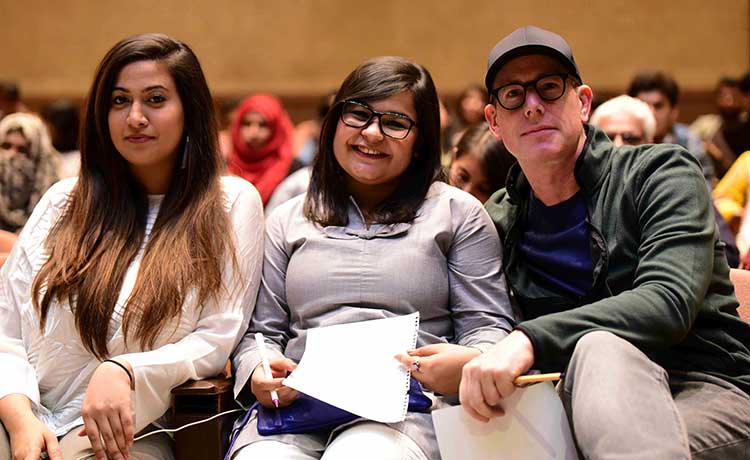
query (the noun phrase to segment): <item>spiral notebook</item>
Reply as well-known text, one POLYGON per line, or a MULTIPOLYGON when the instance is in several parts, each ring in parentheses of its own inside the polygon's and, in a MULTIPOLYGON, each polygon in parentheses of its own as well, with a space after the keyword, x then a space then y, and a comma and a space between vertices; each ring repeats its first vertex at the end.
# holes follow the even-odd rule
POLYGON ((308 330, 304 354, 295 371, 284 380, 283 384, 334 406, 370 420, 387 423, 403 421, 407 413, 410 372, 393 357, 415 347, 419 322, 419 313, 404 316, 316 328, 308 330))

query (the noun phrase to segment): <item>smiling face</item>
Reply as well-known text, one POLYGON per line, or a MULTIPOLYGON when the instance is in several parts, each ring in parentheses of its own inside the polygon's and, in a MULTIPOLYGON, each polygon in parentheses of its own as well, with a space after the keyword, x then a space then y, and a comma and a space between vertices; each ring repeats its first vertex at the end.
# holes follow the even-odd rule
MULTIPOLYGON (((584 84, 574 88, 571 78, 567 78, 565 91, 559 99, 552 101, 543 101, 532 87, 528 87, 523 105, 513 110, 505 110, 495 101, 485 107, 485 116, 492 131, 518 160, 521 166, 557 161, 576 157, 584 138, 583 123, 587 121, 591 105, 592 94, 590 88, 584 84)), ((513 83, 524 83, 536 80, 543 76, 568 72, 563 64, 550 56, 542 55, 524 55, 511 60, 500 69, 494 81, 494 88, 513 83)))
POLYGON ((165 64, 159 61, 137 61, 123 67, 118 76, 112 92, 108 120, 109 130, 114 146, 130 165, 131 170, 150 193, 164 193, 172 173, 175 157, 183 135, 184 121, 183 107, 174 81, 165 64))
MULTIPOLYGON (((339 119, 333 141, 333 149, 336 160, 346 174, 349 190, 359 199, 368 200, 368 196, 386 196, 398 187, 398 180, 410 164, 418 135, 417 126, 412 127, 405 139, 394 139, 383 134, 380 128, 378 120, 375 116, 365 128, 356 128, 346 125, 339 119)), ((418 122, 412 92, 406 91, 386 98, 374 101, 367 101, 367 106, 376 111, 402 114, 418 122)))

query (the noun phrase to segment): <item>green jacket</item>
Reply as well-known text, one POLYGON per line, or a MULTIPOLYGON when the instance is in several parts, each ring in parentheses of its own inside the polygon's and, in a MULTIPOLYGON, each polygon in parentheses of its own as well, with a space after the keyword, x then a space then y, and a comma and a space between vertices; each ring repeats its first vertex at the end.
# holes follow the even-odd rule
POLYGON ((588 203, 593 269, 593 289, 586 297, 569 297, 554 291, 529 272, 516 246, 523 232, 531 189, 519 165, 512 168, 505 188, 495 193, 485 205, 504 242, 504 272, 524 320, 517 325, 532 341, 535 353, 535 368, 548 372, 564 370, 579 338, 596 329, 609 331, 635 345, 657 363, 669 370, 697 370, 725 378, 750 394, 750 326, 739 319, 728 267, 713 215, 709 192, 697 161, 684 148, 668 144, 616 148, 602 131, 587 125, 585 146, 576 163, 575 177, 588 203))

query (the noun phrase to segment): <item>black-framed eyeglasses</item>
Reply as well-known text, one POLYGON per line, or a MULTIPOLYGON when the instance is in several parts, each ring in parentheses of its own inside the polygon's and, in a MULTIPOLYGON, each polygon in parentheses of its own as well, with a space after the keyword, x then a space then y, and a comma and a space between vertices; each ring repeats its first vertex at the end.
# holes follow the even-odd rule
POLYGON ((378 120, 378 125, 380 130, 383 135, 396 139, 403 139, 407 137, 416 122, 404 114, 392 112, 379 112, 372 109, 365 104, 355 101, 349 100, 343 102, 341 117, 342 122, 348 126, 355 128, 366 128, 376 117, 378 120))
POLYGON ((633 133, 629 132, 604 132, 610 140, 615 141, 618 136, 619 136, 624 144, 631 145, 638 145, 642 143, 643 137, 633 133))
POLYGON ((507 110, 514 110, 522 106, 525 101, 528 87, 533 87, 540 98, 545 101, 553 101, 559 99, 565 93, 567 79, 572 76, 564 72, 559 74, 549 74, 532 81, 521 83, 511 83, 493 89, 491 95, 497 100, 501 107, 507 110))

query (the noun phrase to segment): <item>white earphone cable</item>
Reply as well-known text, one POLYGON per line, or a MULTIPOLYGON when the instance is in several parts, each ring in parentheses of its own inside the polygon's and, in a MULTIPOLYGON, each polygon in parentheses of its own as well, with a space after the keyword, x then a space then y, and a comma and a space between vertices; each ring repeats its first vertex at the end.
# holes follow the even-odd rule
MULTIPOLYGON (((155 430, 134 438, 134 441, 138 441, 152 435, 159 433, 174 433, 193 426, 208 422, 222 416, 237 412, 241 412, 245 410, 239 408, 237 409, 233 409, 216 414, 208 418, 189 423, 176 428, 155 430)), ((94 453, 90 453, 75 459, 78 460, 85 460, 96 456, 94 453)))

